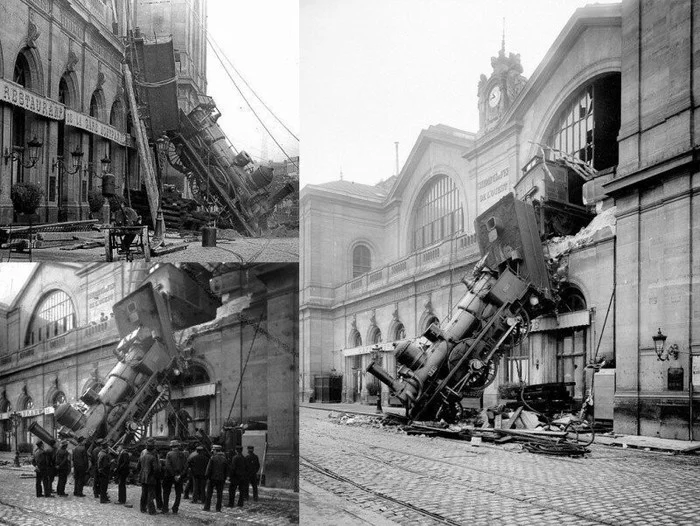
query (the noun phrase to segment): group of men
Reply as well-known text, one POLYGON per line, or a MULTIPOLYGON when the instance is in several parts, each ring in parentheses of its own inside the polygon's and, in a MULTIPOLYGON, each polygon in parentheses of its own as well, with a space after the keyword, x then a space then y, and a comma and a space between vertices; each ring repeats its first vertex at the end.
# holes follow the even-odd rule
MULTIPOLYGON (((220 445, 213 445, 210 458, 201 445, 188 455, 177 440, 170 441, 170 449, 164 459, 160 459, 153 440, 149 438, 138 462, 138 480, 142 487, 140 503, 141 513, 156 514, 156 507, 162 513, 178 513, 183 489, 187 500, 192 492, 192 504, 203 503, 203 510, 210 511, 213 492, 217 491, 216 511, 221 511, 223 489, 227 478, 230 479, 228 507, 234 507, 236 490, 239 494, 238 506, 243 506, 244 501, 249 498, 249 486, 252 486, 253 499, 257 502, 260 463, 253 446, 248 446, 248 455, 243 457, 241 445, 237 447, 235 455, 229 463, 220 445), (171 492, 174 488, 175 498, 171 509, 169 505, 171 492)), ((96 439, 89 450, 85 448, 84 440, 81 436, 71 455, 67 449, 68 442, 62 441, 57 448, 44 447, 43 442, 39 441, 33 457, 36 474, 36 497, 53 497, 52 480, 58 475, 57 495, 66 497, 65 487, 72 463, 75 481, 73 496, 84 497, 83 489, 89 473, 93 478, 93 495, 103 503, 111 502, 107 492, 111 475, 115 474, 118 481, 118 504, 126 504, 126 482, 130 472, 130 454, 120 445, 116 461, 111 459, 108 442, 96 439)))

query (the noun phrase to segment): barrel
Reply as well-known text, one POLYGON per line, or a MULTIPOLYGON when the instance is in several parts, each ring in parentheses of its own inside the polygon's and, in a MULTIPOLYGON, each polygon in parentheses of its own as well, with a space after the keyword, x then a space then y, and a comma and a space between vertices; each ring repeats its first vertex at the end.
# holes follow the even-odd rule
POLYGON ((202 247, 216 247, 216 237, 217 231, 216 227, 204 226, 206 227, 202 227, 202 247))

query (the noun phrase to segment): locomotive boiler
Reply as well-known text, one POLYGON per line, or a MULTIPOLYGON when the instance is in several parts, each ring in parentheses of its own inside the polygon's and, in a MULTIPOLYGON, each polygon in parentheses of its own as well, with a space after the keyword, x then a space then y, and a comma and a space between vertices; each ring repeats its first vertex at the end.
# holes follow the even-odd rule
POLYGON ((432 324, 421 337, 396 343, 394 352, 397 365, 397 378, 393 377, 374 361, 368 366, 367 371, 386 384, 405 407, 410 420, 444 420, 450 422, 460 418, 462 398, 479 393, 495 379, 500 357, 528 333, 530 319, 551 308, 552 298, 549 277, 544 258, 533 208, 508 194, 476 219, 475 226, 482 259, 475 265, 471 276, 463 280, 467 290, 454 309, 450 317, 439 324, 432 324))
MULTIPOLYGON (((215 319, 219 300, 207 294, 197 282, 183 271, 171 265, 166 265, 154 270, 141 286, 114 305, 113 312, 121 339, 114 352, 118 362, 110 372, 104 385, 99 391, 88 389, 80 398, 82 405, 63 404, 56 408, 54 415, 57 423, 62 426, 58 434, 74 439, 84 437, 88 443, 97 438, 105 439, 113 443, 126 445, 141 438, 152 417, 169 403, 169 380, 185 367, 183 357, 174 339, 174 331, 215 319)), ((54 442, 51 435, 34 422, 30 428, 31 433, 50 443, 54 442)))

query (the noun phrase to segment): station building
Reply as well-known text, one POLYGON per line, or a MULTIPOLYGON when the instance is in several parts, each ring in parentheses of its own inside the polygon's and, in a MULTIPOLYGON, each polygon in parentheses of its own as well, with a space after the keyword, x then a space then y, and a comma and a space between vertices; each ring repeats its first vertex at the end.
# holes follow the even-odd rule
MULTIPOLYGON (((533 204, 559 300, 557 313, 531 321, 528 341, 500 357, 495 381, 475 403, 487 406, 499 401, 498 386, 510 383, 574 382, 570 394, 579 402, 593 392, 596 418, 613 421, 615 432, 683 439, 698 438, 700 429, 698 395, 700 372, 697 313, 700 303, 693 284, 700 278, 697 256, 699 235, 697 145, 697 44, 700 40, 700 14, 691 0, 658 3, 624 0, 621 4, 589 5, 576 11, 530 77, 524 78, 519 56, 502 48, 492 60, 492 71, 476 85, 480 129, 473 133, 438 124, 421 131, 399 175, 373 186, 342 181, 306 186, 301 192, 301 238, 306 256, 302 258, 300 312, 301 328, 300 391, 303 401, 329 399, 327 385, 342 384, 336 397, 346 401, 369 400, 378 388, 364 371, 372 359, 394 374, 393 341, 421 335, 430 324, 446 318, 467 289, 460 282, 480 257, 473 220, 509 192, 533 204), (657 354, 653 337, 660 333, 667 337, 657 354)), ((385 385, 379 387, 384 403, 391 401, 385 385)))
POLYGON ((206 91, 206 49, 202 21, 206 21, 206 3, 199 0, 176 0, 165 4, 139 0, 17 0, 0 4, 0 154, 0 225, 16 221, 9 190, 17 182, 39 183, 45 197, 37 212, 42 222, 86 220, 89 216, 88 193, 101 190, 101 176, 106 170, 114 174, 118 191, 141 190, 138 159, 131 129, 130 105, 124 88, 122 67, 127 31, 140 23, 144 34, 172 37, 179 61, 179 85, 178 99, 184 109, 190 109, 206 91))
MULTIPOLYGON (((211 436, 219 436, 224 423, 264 423, 268 429, 264 433, 250 431, 250 438, 265 465, 267 486, 294 489, 298 487, 298 438, 296 361, 298 284, 298 266, 294 264, 260 264, 243 268, 227 264, 182 264, 187 271, 211 295, 210 279, 226 284, 215 294, 223 301, 214 320, 175 333, 175 341, 183 350, 187 365, 170 385, 170 406, 153 418, 145 434, 152 436, 179 436, 185 425, 190 436, 199 428, 211 436)), ((33 443, 35 439, 28 429, 34 420, 56 437, 53 410, 65 401, 75 405, 89 388, 99 391, 117 361, 114 352, 121 338, 112 313, 113 304, 137 288, 156 266, 144 264, 91 264, 45 263, 36 266, 26 283, 10 303, 0 305, 0 446, 14 451, 17 443, 33 443)), ((0 274, 10 268, 0 264, 0 274)))

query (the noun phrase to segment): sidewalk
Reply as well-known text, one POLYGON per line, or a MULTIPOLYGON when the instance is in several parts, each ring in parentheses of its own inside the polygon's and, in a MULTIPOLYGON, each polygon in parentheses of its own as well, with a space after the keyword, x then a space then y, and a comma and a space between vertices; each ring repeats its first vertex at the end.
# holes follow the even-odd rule
MULTIPOLYGON (((677 453, 689 453, 700 451, 700 441, 678 440, 655 437, 614 434, 609 435, 597 434, 595 440, 596 444, 614 447, 633 448, 654 451, 663 451, 677 453)), ((299 407, 329 411, 344 412, 377 416, 376 406, 357 403, 301 403, 299 407)), ((405 410, 401 407, 395 407, 383 406, 383 412, 401 415, 405 415, 405 410)))

